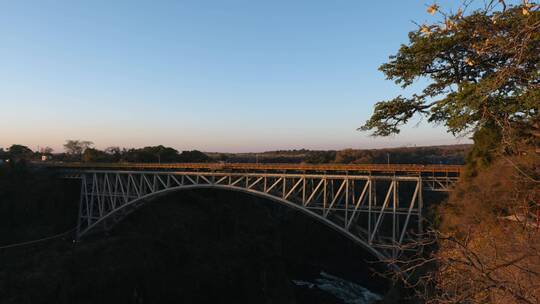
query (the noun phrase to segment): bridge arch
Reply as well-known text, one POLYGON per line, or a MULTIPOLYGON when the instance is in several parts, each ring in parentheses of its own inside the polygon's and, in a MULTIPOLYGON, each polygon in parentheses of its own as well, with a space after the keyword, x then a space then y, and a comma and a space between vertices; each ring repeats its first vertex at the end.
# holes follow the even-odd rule
MULTIPOLYGON (((292 202, 273 195, 258 191, 235 186, 217 185, 186 185, 184 186, 178 186, 165 189, 150 193, 133 200, 110 212, 82 230, 78 232, 78 238, 81 238, 90 233, 95 229, 99 227, 110 219, 115 218, 113 224, 115 224, 124 219, 128 214, 145 205, 148 201, 164 195, 180 191, 200 189, 211 189, 224 190, 238 192, 247 194, 280 204, 297 211, 323 224, 346 237, 366 250, 380 261, 386 261, 388 257, 361 238, 351 233, 347 230, 326 218, 305 208, 303 208, 292 202), (128 211, 119 216, 122 211, 128 211)), ((107 229, 113 227, 109 226, 107 229)))

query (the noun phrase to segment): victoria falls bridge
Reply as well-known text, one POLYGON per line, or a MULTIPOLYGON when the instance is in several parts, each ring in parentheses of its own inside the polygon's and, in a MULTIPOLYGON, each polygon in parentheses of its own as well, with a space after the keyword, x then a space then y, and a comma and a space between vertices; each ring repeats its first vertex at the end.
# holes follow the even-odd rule
POLYGON ((100 163, 56 163, 47 165, 62 171, 62 177, 81 179, 81 190, 76 238, 80 239, 91 233, 110 229, 129 214, 155 197, 174 191, 202 188, 212 188, 249 193, 295 209, 323 223, 357 243, 381 260, 396 258, 408 244, 415 244, 423 230, 423 214, 426 192, 449 192, 462 173, 463 167, 454 165, 350 165, 328 164, 321 165, 301 164, 196 163, 168 164, 100 163))

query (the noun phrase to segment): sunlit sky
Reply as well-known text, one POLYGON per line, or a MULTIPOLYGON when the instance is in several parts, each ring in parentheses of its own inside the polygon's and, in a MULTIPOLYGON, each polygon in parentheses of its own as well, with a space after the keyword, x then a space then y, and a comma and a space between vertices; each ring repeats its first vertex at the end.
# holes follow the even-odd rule
MULTIPOLYGON (((407 32, 417 27, 412 21, 422 23, 435 18, 426 13, 427 1, 350 1, 283 0, 261 1, 252 0, 134 1, 74 1, 0 1, 0 148, 22 143, 32 148, 49 146, 60 152, 66 139, 91 140, 99 149, 109 146, 134 147, 163 144, 180 150, 197 149, 205 151, 238 152, 283 149, 330 149, 449 144, 467 142, 466 138, 455 138, 442 128, 424 122, 408 124, 400 135, 388 138, 371 138, 368 133, 355 130, 370 116, 374 102, 402 94, 410 94, 413 90, 404 91, 376 69, 407 40, 407 32)), ((441 6, 449 8, 454 1, 437 1, 441 6)))

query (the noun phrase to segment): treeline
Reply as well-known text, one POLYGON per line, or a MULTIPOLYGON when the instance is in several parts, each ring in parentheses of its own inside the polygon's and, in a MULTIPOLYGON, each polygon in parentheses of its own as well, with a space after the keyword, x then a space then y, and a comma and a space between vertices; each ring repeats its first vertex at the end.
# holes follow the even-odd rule
POLYGON ((464 164, 466 156, 470 149, 471 145, 463 145, 416 147, 391 148, 383 149, 353 149, 318 151, 299 149, 301 150, 274 151, 258 153, 230 153, 226 154, 222 153, 208 153, 209 156, 218 161, 258 163, 342 163, 351 164, 355 163, 370 164, 383 164, 387 163, 400 164, 414 163, 423 164, 464 164))
MULTIPOLYGON (((209 162, 213 160, 202 152, 195 150, 178 152, 176 149, 160 145, 158 146, 150 146, 142 148, 121 149, 117 147, 111 147, 104 150, 100 150, 93 148, 89 148, 84 151, 81 156, 81 160, 84 162, 131 162, 154 163, 193 162, 209 162)), ((66 161, 74 160, 71 154, 63 155, 67 156, 66 161)))
POLYGON ((72 140, 68 140, 64 146, 66 152, 58 153, 53 153, 53 149, 46 147, 33 152, 28 146, 18 145, 13 145, 6 149, 0 148, 0 160, 4 162, 25 160, 30 161, 37 160, 75 162, 75 161, 90 162, 153 162, 157 163, 162 162, 208 162, 213 160, 209 156, 202 152, 195 150, 180 152, 173 148, 161 145, 127 149, 118 147, 109 147, 103 150, 98 149, 93 147, 93 143, 88 141, 72 140))
POLYGON ((156 163, 193 162, 270 163, 307 163, 318 164, 322 163, 367 164, 384 164, 388 163, 397 164, 415 163, 420 164, 463 164, 472 145, 431 146, 427 147, 411 147, 363 150, 359 149, 353 149, 317 151, 303 149, 297 150, 289 150, 271 151, 259 153, 204 153, 198 150, 184 151, 180 152, 173 148, 161 145, 127 149, 118 147, 111 147, 101 150, 93 147, 93 143, 88 141, 68 140, 64 146, 66 152, 54 153, 52 149, 47 147, 34 151, 23 145, 13 145, 5 150, 0 147, 0 160, 12 159, 17 160, 48 160, 70 162, 80 161, 85 162, 133 162, 156 163))
MULTIPOLYGON (((334 162, 339 163, 370 163, 381 164, 385 163, 402 164, 408 164, 412 163, 423 164, 463 164, 470 147, 470 145, 455 145, 451 146, 414 147, 383 149, 361 150, 347 149, 335 152, 334 162)), ((321 155, 314 155, 312 159, 308 159, 308 161, 318 161, 321 155)), ((332 156, 322 155, 323 161, 332 156)))

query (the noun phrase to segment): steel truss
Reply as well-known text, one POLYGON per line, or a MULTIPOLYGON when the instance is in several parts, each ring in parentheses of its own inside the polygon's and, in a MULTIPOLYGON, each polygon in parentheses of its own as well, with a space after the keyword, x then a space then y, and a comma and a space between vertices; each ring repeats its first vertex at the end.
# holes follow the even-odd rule
POLYGON ((395 257, 422 232, 422 204, 423 181, 421 176, 381 176, 297 174, 218 172, 108 171, 82 171, 78 177, 82 179, 82 185, 77 230, 78 239, 91 232, 109 229, 128 214, 155 196, 180 189, 206 188, 228 189, 254 194, 291 207, 311 216, 343 234, 368 249, 380 259, 395 257))

